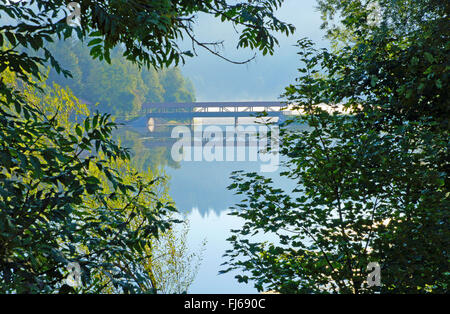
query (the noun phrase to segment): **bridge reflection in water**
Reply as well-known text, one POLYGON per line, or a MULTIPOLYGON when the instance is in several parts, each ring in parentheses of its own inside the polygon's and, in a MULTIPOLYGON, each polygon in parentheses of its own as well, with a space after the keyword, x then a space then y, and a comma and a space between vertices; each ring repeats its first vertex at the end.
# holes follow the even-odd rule
POLYGON ((203 102, 181 103, 147 103, 142 106, 141 116, 126 123, 127 127, 131 127, 137 131, 142 135, 141 139, 146 141, 144 142, 146 147, 159 146, 172 146, 177 139, 172 137, 172 130, 177 125, 184 125, 189 126, 192 132, 198 130, 198 126, 203 125, 229 126, 248 125, 260 125, 264 123, 272 123, 277 124, 284 121, 287 116, 297 114, 293 111, 288 109, 286 103, 274 101, 248 101, 244 102, 203 102))

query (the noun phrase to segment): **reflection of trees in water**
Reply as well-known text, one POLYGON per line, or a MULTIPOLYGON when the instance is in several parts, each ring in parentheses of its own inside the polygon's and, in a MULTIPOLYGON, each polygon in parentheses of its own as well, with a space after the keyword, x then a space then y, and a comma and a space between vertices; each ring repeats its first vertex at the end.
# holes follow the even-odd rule
POLYGON ((121 127, 115 131, 114 136, 120 141, 121 145, 130 148, 132 155, 132 165, 141 171, 148 169, 161 169, 167 166, 174 168, 179 168, 179 164, 173 161, 170 155, 170 146, 147 145, 151 143, 151 139, 142 139, 143 135, 142 133, 127 127, 121 127))
MULTIPOLYGON (((145 125, 144 120, 138 123, 131 123, 120 128, 115 133, 116 137, 120 139, 122 145, 131 149, 133 166, 140 170, 165 168, 170 178, 170 194, 180 212, 188 212, 197 207, 202 217, 212 211, 218 214, 241 201, 241 197, 228 190, 227 186, 232 183, 229 178, 232 171, 241 170, 258 172, 260 167, 259 162, 185 162, 179 163, 172 160, 171 153, 171 148, 176 139, 171 138, 171 131, 177 125, 183 124, 189 126, 189 121, 169 121, 155 118, 155 128, 153 132, 149 132, 145 125)), ((299 132, 307 130, 306 125, 296 124, 291 124, 288 129, 294 132, 299 132)), ((277 174, 272 175, 277 182, 281 180, 277 174)), ((288 184, 284 188, 289 189, 288 184)))
MULTIPOLYGON (((229 177, 232 171, 241 170, 258 172, 260 167, 259 162, 184 162, 180 163, 174 162, 171 156, 171 148, 176 139, 172 139, 170 135, 174 126, 182 124, 189 124, 188 121, 165 121, 161 119, 156 119, 155 129, 150 133, 143 123, 135 123, 124 126, 116 131, 116 136, 121 140, 121 144, 132 150, 132 164, 139 169, 160 169, 165 168, 170 178, 170 194, 180 212, 188 212, 196 207, 203 217, 211 211, 219 214, 240 201, 241 197, 228 190, 227 186, 232 183, 229 177), (167 165, 171 168, 176 170, 167 169, 167 165)), ((298 132, 307 130, 306 125, 293 124, 289 126, 289 130, 298 132)), ((282 179, 275 173, 273 178, 278 181, 282 179)), ((286 189, 290 188, 286 184, 286 189)))

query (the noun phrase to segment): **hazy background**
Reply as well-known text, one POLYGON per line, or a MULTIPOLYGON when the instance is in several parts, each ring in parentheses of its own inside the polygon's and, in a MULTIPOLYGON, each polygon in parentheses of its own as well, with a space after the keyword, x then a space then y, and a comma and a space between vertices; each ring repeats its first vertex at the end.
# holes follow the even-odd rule
MULTIPOLYGON (((295 45, 298 39, 305 37, 312 39, 320 47, 329 47, 323 37, 325 33, 320 29, 321 21, 320 13, 316 9, 316 0, 286 0, 276 15, 279 19, 293 24, 296 28, 294 35, 288 37, 278 34, 280 46, 276 48, 273 56, 268 55, 264 56, 258 52, 256 59, 245 65, 237 65, 229 63, 209 53, 201 48, 197 49, 198 57, 186 59, 186 63, 182 68, 183 74, 192 80, 195 88, 197 101, 230 101, 263 100, 277 100, 280 94, 284 91, 284 87, 293 82, 297 74, 297 69, 300 65, 295 45)), ((207 42, 224 39, 224 47, 221 53, 232 60, 243 61, 253 56, 254 51, 247 49, 236 49, 238 37, 231 24, 223 23, 211 16, 199 15, 198 22, 194 28, 197 38, 202 41, 207 42)), ((187 44, 186 49, 191 48, 187 44)))

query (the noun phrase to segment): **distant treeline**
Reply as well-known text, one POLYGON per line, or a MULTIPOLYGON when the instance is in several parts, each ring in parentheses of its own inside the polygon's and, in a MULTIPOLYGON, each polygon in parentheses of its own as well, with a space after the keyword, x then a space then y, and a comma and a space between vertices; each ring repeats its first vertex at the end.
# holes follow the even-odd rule
POLYGON ((111 56, 111 65, 105 61, 93 60, 89 53, 89 48, 75 40, 73 41, 57 41, 51 44, 50 48, 56 58, 64 68, 70 70, 74 78, 66 78, 58 73, 53 68, 49 73, 48 82, 54 82, 62 86, 68 86, 78 98, 93 104, 98 103, 98 110, 111 113, 116 116, 132 117, 140 110, 143 103, 148 102, 188 102, 195 101, 195 92, 191 81, 183 76, 179 68, 173 68, 157 71, 153 69, 139 68, 124 58, 118 48, 111 56))

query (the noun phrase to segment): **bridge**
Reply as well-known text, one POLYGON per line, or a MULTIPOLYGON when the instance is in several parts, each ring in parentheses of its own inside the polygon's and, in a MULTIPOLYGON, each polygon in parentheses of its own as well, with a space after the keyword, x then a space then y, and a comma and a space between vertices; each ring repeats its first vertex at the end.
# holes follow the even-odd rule
POLYGON ((147 103, 142 105, 141 112, 141 117, 129 122, 132 124, 150 127, 154 122, 155 118, 171 120, 191 120, 191 124, 194 118, 234 118, 234 124, 238 124, 238 118, 243 117, 254 117, 265 112, 264 117, 272 117, 276 118, 274 122, 279 122, 284 121, 285 116, 290 114, 289 110, 286 110, 287 105, 283 102, 271 101, 247 101, 243 102, 200 102, 178 103, 147 103))
POLYGON ((143 104, 140 112, 150 114, 154 117, 162 117, 182 115, 190 115, 198 117, 205 117, 216 116, 219 112, 221 117, 226 116, 249 116, 249 113, 266 111, 267 112, 280 112, 282 108, 286 107, 285 103, 273 101, 249 101, 245 102, 201 102, 179 103, 151 103, 143 104))
MULTIPOLYGON (((178 103, 151 103, 143 104, 139 116, 135 119, 119 121, 126 127, 130 127, 135 131, 142 135, 141 139, 153 139, 150 141, 146 141, 149 146, 171 146, 176 139, 171 138, 172 128, 177 125, 183 125, 190 126, 190 130, 194 131, 199 124, 230 125, 239 125, 254 124, 254 119, 246 122, 237 121, 240 118, 255 118, 259 116, 270 118, 276 118, 269 122, 278 124, 286 120, 288 116, 304 114, 302 110, 295 108, 295 104, 286 104, 285 102, 271 101, 242 101, 240 102, 200 102, 178 103), (200 124, 195 121, 196 118, 213 118, 214 122, 206 121, 202 120, 200 124), (170 120, 166 122, 162 121, 155 121, 155 119, 170 120), (227 118, 226 121, 220 121, 221 118, 227 118), (230 121, 232 117, 235 121, 230 121)), ((336 105, 318 104, 320 108, 331 113, 336 111, 346 114, 346 109, 341 105, 336 105)), ((303 130, 304 125, 294 125, 290 127, 296 127, 303 130)))

